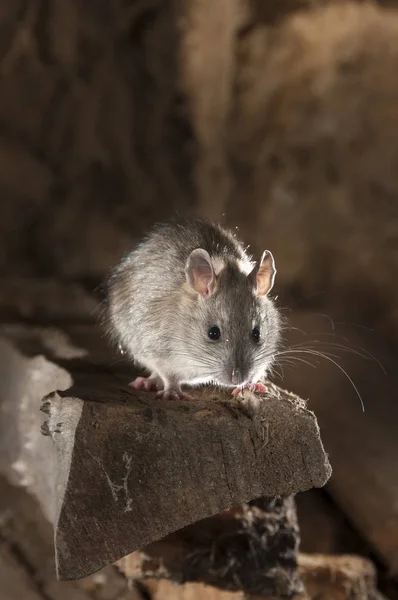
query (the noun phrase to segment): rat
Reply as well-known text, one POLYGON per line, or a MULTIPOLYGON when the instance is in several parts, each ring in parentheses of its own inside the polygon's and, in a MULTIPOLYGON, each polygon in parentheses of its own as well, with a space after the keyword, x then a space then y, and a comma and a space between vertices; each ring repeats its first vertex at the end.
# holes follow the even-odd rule
POLYGON ((273 286, 276 273, 275 262, 271 252, 265 249, 259 262, 255 263, 235 234, 218 224, 195 218, 178 220, 155 225, 146 237, 117 265, 107 280, 107 328, 111 339, 134 361, 151 372, 149 377, 139 377, 129 384, 136 389, 157 390, 157 397, 168 399, 192 399, 191 395, 181 389, 182 385, 197 386, 205 383, 233 389, 234 396, 246 387, 254 391, 266 391, 263 382, 272 364, 280 339, 280 314, 269 294, 273 286))

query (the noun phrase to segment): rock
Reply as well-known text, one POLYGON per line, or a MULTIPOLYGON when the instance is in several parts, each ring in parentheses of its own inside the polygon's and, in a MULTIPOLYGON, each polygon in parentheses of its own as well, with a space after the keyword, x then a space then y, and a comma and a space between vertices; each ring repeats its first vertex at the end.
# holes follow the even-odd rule
POLYGON ((302 577, 309 598, 320 600, 384 600, 376 587, 376 573, 374 565, 369 561, 357 556, 308 555, 302 554, 299 557, 299 571, 302 577))
MULTIPOLYGON (((372 563, 358 556, 348 555, 335 556, 329 555, 316 555, 299 554, 299 572, 307 591, 290 596, 292 600, 388 600, 377 591, 376 584, 375 570, 372 563)), ((244 600, 241 592, 230 592, 222 591, 210 586, 189 583, 178 585, 166 579, 143 581, 142 585, 149 593, 152 600, 244 600)), ((282 596, 269 594, 253 595, 249 594, 244 596, 245 600, 280 600, 282 596)))
POLYGON ((267 598, 271 595, 287 598, 303 591, 302 584, 296 573, 299 536, 294 500, 291 498, 263 499, 248 503, 217 516, 187 527, 124 558, 118 564, 127 577, 144 582, 149 579, 168 579, 177 583, 199 582, 225 590, 242 590, 247 594, 257 594, 267 598))
POLYGON ((63 282, 53 279, 40 279, 27 277, 0 278, 0 316, 2 322, 23 321, 44 324, 66 324, 71 322, 75 325, 81 323, 94 323, 99 313, 98 301, 80 285, 73 282, 63 282))
POLYGON ((28 600, 42 600, 42 596, 38 592, 34 584, 18 563, 8 544, 0 542, 0 583, 3 597, 7 600, 18 600, 21 598, 28 600))
POLYGON ((0 86, 0 193, 2 198, 0 236, 3 243, 0 261, 0 274, 57 275, 100 280, 106 272, 154 220, 168 216, 175 211, 190 208, 194 202, 195 192, 192 182, 192 162, 195 146, 186 100, 179 81, 180 49, 179 12, 172 3, 148 0, 131 5, 104 1, 100 8, 74 0, 66 4, 51 0, 45 12, 32 5, 15 8, 15 2, 7 0, 1 6, 2 26, 0 44, 2 71, 0 86))

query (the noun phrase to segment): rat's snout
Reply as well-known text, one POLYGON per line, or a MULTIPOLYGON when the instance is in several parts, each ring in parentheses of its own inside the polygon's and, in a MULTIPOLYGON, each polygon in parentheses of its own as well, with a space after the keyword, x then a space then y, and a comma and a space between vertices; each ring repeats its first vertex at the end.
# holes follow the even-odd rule
POLYGON ((240 369, 234 368, 233 367, 231 377, 231 381, 233 385, 238 385, 244 382, 244 377, 242 376, 242 372, 240 369))

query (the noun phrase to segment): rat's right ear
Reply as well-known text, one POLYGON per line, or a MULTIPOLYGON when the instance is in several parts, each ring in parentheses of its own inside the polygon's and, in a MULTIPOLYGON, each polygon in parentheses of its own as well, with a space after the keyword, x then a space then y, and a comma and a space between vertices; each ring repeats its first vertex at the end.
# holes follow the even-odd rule
POLYGON ((249 279, 256 289, 256 293, 261 296, 265 296, 270 292, 273 287, 276 273, 276 270, 274 258, 271 252, 267 250, 265 250, 259 263, 252 271, 249 275, 249 279))
POLYGON ((203 297, 209 297, 213 294, 215 285, 215 275, 210 256, 204 249, 196 249, 191 252, 188 258, 185 269, 186 277, 187 281, 194 290, 203 297))

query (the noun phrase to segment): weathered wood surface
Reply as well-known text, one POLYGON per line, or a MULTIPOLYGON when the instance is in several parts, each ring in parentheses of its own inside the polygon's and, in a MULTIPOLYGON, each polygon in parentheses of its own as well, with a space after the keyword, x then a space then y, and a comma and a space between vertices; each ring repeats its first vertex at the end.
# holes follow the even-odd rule
POLYGON ((312 313, 298 312, 289 315, 290 324, 304 332, 293 331, 288 335, 290 344, 302 344, 300 351, 306 347, 332 354, 332 358, 347 371, 363 400, 366 412, 362 412, 360 401, 353 387, 341 371, 326 359, 322 359, 313 355, 300 353, 296 356, 312 361, 317 369, 313 369, 300 362, 298 368, 285 370, 283 384, 289 389, 293 389, 304 398, 310 398, 309 405, 316 413, 321 428, 322 438, 333 465, 333 476, 328 484, 327 489, 361 534, 371 545, 392 573, 398 574, 398 407, 397 396, 398 384, 397 353, 382 342, 375 332, 343 323, 333 323, 330 319, 312 313))
MULTIPOLYGON (((2 600, 16 600, 36 598, 43 600, 256 600, 242 591, 236 592, 228 591, 199 583, 180 584, 169 579, 137 579, 137 553, 127 556, 118 563, 119 574, 114 567, 108 567, 98 573, 79 581, 56 581, 55 576, 51 525, 44 519, 39 507, 32 497, 22 489, 10 485, 0 476, 0 547, 11 560, 12 568, 5 561, 0 564, 0 596, 2 600)), ((383 599, 375 593, 375 570, 369 562, 358 557, 309 556, 300 554, 298 558, 298 573, 309 593, 295 596, 294 600, 377 600, 383 599)), ((220 534, 224 523, 224 533, 228 531, 228 524, 232 526, 230 533, 237 529, 232 518, 233 510, 221 517, 216 517, 208 521, 218 522, 220 534)), ((199 538, 197 549, 205 549, 200 544, 206 537, 206 533, 199 538)), ((186 543, 192 542, 192 550, 195 540, 189 540, 187 534, 190 528, 185 529, 186 543)), ((177 553, 180 546, 177 534, 175 538, 177 553)), ((294 524, 294 514, 289 513, 289 521, 294 524)), ((280 534, 287 532, 282 528, 280 534)))
POLYGON ((2 445, 6 444, 2 469, 16 482, 31 487, 54 524, 58 574, 63 579, 82 577, 180 528, 256 497, 285 495, 324 484, 330 475, 330 466, 322 446, 315 417, 300 399, 271 385, 264 396, 248 394, 244 399, 233 401, 227 392, 197 391, 195 403, 178 402, 166 403, 156 400, 151 394, 131 392, 126 385, 131 375, 126 366, 109 361, 108 350, 102 350, 100 337, 87 335, 88 345, 94 350, 90 356, 83 343, 83 328, 77 328, 81 342, 77 346, 73 336, 52 329, 4 326, 1 350, 2 377, 0 384, 2 419, 0 437, 2 445), (46 431, 53 438, 40 436, 38 410, 42 395, 57 390, 49 395, 45 408, 50 413, 46 431), (15 438, 14 443, 6 442, 5 433, 15 438), (55 497, 48 491, 55 482, 55 497))

